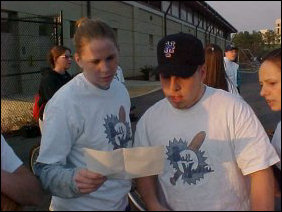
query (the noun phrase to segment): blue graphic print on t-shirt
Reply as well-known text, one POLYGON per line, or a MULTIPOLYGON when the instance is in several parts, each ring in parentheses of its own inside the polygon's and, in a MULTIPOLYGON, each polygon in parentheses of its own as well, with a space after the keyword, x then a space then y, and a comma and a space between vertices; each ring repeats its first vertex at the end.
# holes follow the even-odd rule
POLYGON ((105 120, 105 124, 104 125, 106 129, 105 132, 107 136, 108 140, 108 142, 112 144, 114 146, 113 150, 121 148, 126 148, 131 140, 131 130, 130 126, 128 122, 126 122, 125 113, 123 106, 121 106, 119 112, 119 117, 112 115, 108 116, 103 120, 105 120))
POLYGON ((171 185, 175 185, 178 179, 181 177, 183 181, 183 184, 188 183, 189 185, 196 184, 199 180, 204 178, 204 174, 214 171, 209 166, 206 162, 207 157, 203 157, 205 152, 200 150, 200 148, 205 138, 205 132, 201 131, 195 136, 189 145, 187 141, 182 141, 182 138, 178 141, 174 138, 172 142, 170 140, 168 146, 166 146, 167 150, 167 158, 170 162, 170 163, 176 171, 170 179, 171 185))

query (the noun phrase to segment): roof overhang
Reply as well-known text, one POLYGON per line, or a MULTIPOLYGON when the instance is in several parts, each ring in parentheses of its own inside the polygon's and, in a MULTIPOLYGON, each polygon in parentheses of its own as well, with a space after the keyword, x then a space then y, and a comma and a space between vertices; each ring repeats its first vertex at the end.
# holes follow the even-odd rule
POLYGON ((209 20, 214 23, 215 23, 225 29, 227 32, 232 33, 237 33, 237 29, 234 27, 227 21, 217 12, 213 9, 210 5, 203 1, 188 1, 183 3, 195 11, 198 11, 199 13, 204 15, 205 17, 210 18, 209 20))

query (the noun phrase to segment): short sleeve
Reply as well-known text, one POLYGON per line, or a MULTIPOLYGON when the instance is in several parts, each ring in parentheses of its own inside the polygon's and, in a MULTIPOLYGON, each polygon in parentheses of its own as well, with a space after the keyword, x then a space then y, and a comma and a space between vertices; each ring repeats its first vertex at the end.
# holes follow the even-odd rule
POLYGON ((244 100, 238 102, 235 107, 234 114, 234 140, 235 156, 239 167, 244 175, 246 175, 260 170, 265 169, 279 161, 279 158, 273 147, 270 143, 269 139, 263 127, 260 122, 251 108, 244 100))
POLYGON ((12 148, 8 145, 3 136, 1 134, 1 169, 2 169, 10 173, 14 172, 18 167, 20 167, 23 163, 14 152, 12 148))
POLYGON ((47 104, 44 113, 43 128, 39 155, 36 162, 39 162, 49 164, 59 162, 66 165, 66 159, 70 152, 73 144, 77 136, 82 130, 83 126, 80 119, 76 119, 77 121, 74 120, 77 114, 71 112, 71 107, 69 104, 67 111, 63 106, 68 104, 63 104, 64 99, 60 98, 54 99, 52 98, 47 104))

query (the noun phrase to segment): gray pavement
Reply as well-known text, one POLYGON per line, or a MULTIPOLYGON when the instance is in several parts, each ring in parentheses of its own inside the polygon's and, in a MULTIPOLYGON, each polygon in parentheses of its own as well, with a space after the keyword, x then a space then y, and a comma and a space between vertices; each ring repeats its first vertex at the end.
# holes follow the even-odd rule
MULTIPOLYGON (((259 92, 260 88, 258 81, 257 73, 242 73, 242 77, 241 94, 248 104, 251 106, 266 130, 274 130, 277 124, 281 119, 281 112, 272 112, 267 105, 262 97, 259 96, 259 92)), ((133 111, 135 115, 140 118, 145 111, 152 105, 164 97, 163 93, 160 89, 160 83, 156 82, 132 81, 127 82, 126 85, 129 91, 131 98, 131 103, 137 108, 133 111)), ((32 147, 40 142, 40 137, 32 138, 26 138, 19 134, 17 135, 4 135, 7 141, 11 146, 19 157, 23 160, 24 164, 28 166, 29 152, 32 147)), ((40 207, 25 207, 24 210, 33 211, 39 211, 48 210, 49 200, 50 196, 46 193, 46 198, 40 207)), ((135 132, 136 121, 132 123, 132 127, 133 133, 135 132)))

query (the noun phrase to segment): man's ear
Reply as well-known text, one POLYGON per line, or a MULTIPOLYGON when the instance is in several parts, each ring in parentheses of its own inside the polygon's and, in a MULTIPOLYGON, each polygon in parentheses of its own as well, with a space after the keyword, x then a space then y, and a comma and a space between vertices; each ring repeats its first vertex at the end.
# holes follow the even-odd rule
POLYGON ((206 67, 207 66, 204 65, 200 66, 200 71, 201 81, 203 82, 206 76, 206 67))
POLYGON ((77 52, 76 54, 75 52, 74 57, 74 58, 76 62, 81 69, 83 69, 83 66, 80 58, 77 52))

